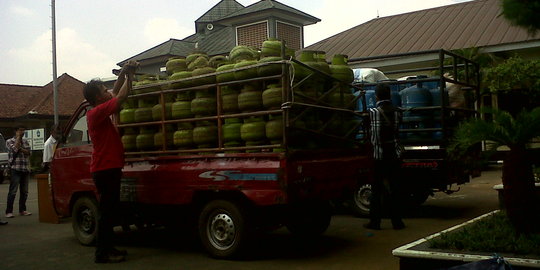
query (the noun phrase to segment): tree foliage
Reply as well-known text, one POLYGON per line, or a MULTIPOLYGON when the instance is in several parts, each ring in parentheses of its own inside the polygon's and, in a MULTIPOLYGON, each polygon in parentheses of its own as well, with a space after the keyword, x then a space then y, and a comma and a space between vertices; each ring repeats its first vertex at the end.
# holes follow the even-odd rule
POLYGON ((451 51, 453 52, 477 63, 478 63, 481 70, 494 65, 502 61, 502 59, 494 54, 481 52, 481 49, 477 47, 469 47, 471 48, 456 49, 451 51))
POLYGON ((485 73, 485 79, 484 81, 491 92, 495 94, 502 93, 515 93, 515 91, 519 91, 525 98, 522 103, 528 108, 532 108, 537 107, 540 103, 540 60, 528 60, 515 56, 508 59, 494 67, 487 69, 485 73))
POLYGON ((456 131, 453 142, 450 146, 450 150, 454 152, 463 153, 467 151, 473 146, 483 141, 492 141, 494 148, 501 146, 507 146, 511 149, 518 147, 525 147, 532 139, 540 136, 540 106, 530 111, 523 111, 514 118, 511 114, 505 111, 484 108, 482 112, 493 113, 493 121, 487 121, 482 119, 474 118, 462 123, 456 131))
POLYGON ((514 89, 533 89, 537 92, 540 91, 540 60, 527 60, 517 56, 515 56, 508 59, 494 67, 490 68, 486 71, 486 81, 491 91, 495 93, 499 91, 506 91, 514 89))
POLYGON ((529 33, 529 34, 534 35, 540 28, 540 19, 538 15, 540 14, 540 1, 536 0, 501 0, 502 8, 502 15, 512 24, 521 27, 525 28, 529 33))

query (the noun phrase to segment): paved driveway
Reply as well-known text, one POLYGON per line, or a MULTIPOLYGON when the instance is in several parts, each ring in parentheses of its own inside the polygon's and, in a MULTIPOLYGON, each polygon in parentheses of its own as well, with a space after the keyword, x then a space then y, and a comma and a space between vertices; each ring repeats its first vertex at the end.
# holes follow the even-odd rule
MULTIPOLYGON (((299 270, 306 269, 343 270, 360 269, 399 269, 399 261, 391 255, 392 249, 467 220, 497 208, 497 195, 492 189, 492 185, 500 183, 500 167, 493 167, 471 182, 461 187, 461 191, 451 195, 439 194, 429 200, 421 207, 408 213, 404 220, 408 228, 400 231, 393 231, 388 220, 383 220, 382 231, 368 231, 361 226, 367 219, 354 217, 345 213, 341 213, 335 216, 329 229, 321 238, 304 241, 294 238, 284 229, 263 235, 257 242, 256 252, 249 259, 241 261, 216 260, 208 257, 190 233, 169 234, 164 230, 137 231, 118 234, 119 247, 129 251, 128 262, 112 265, 97 265, 93 263, 93 248, 81 246, 74 238, 69 218, 58 224, 39 223, 38 216, 36 180, 31 180, 28 208, 34 215, 27 217, 17 216, 9 221, 8 225, 0 227, 0 270, 55 269, 202 269, 292 269, 299 270)), ((3 220, 8 185, 8 183, 0 184, 0 212, 3 220)))

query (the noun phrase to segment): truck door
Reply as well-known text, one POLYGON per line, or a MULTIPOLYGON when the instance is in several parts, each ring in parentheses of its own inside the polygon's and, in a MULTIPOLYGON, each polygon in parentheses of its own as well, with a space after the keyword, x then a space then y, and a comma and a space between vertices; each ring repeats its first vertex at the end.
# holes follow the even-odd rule
POLYGON ((92 150, 92 146, 88 131, 86 117, 86 113, 91 107, 87 104, 81 105, 67 125, 64 131, 62 139, 57 146, 51 166, 52 187, 54 196, 54 200, 57 211, 66 216, 70 215, 69 203, 73 195, 78 192, 95 191, 94 184, 89 169, 92 150))

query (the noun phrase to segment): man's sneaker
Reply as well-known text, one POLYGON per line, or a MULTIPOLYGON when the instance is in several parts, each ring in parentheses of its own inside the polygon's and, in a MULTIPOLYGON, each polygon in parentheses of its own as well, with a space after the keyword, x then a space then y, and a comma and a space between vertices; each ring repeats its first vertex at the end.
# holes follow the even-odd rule
POLYGON ((11 213, 7 213, 6 216, 6 218, 14 218, 14 215, 11 213))
POLYGON ((28 216, 32 215, 32 213, 27 211, 20 212, 20 215, 23 216, 28 216))
POLYGON ((95 263, 119 263, 125 261, 125 257, 126 256, 109 254, 108 256, 100 257, 96 257, 95 259, 95 263))
POLYGON ((6 221, 1 221, 0 219, 0 225, 6 225, 9 223, 6 221))

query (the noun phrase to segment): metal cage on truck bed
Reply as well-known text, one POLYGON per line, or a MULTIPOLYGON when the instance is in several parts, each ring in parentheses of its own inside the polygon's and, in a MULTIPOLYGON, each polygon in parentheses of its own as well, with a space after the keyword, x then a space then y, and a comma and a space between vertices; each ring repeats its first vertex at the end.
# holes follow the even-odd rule
MULTIPOLYGON (((479 117, 478 112, 480 97, 480 73, 478 64, 455 53, 444 50, 429 51, 349 59, 349 65, 380 69, 387 77, 397 78, 375 82, 355 81, 353 85, 359 90, 356 111, 366 119, 367 109, 376 107, 375 88, 378 83, 387 83, 392 91, 392 102, 403 109, 403 121, 399 129, 401 142, 405 149, 402 155, 403 160, 401 173, 403 193, 406 198, 405 204, 412 206, 420 205, 434 192, 440 191, 448 193, 454 192, 452 185, 468 182, 471 174, 464 161, 451 158, 447 150, 455 129, 463 121, 471 117, 479 117), (462 104, 452 103, 452 99, 457 95, 462 104), (415 61, 423 63, 412 67, 415 61), (393 64, 395 68, 387 68, 393 64)), ((353 201, 353 211, 363 215, 369 212, 370 183, 361 183, 361 187, 355 194, 353 201)), ((365 125, 360 131, 357 137, 359 141, 369 139, 369 121, 365 121, 365 125)))
MULTIPOLYGON (((405 59, 409 57, 420 57, 433 59, 423 67, 386 70, 382 69, 385 75, 401 78, 400 80, 392 79, 380 81, 389 84, 392 90, 393 104, 394 102, 394 93, 398 93, 400 100, 404 99, 404 90, 416 87, 429 90, 432 99, 427 102, 406 103, 400 101, 397 105, 404 109, 404 123, 399 130, 402 143, 409 149, 425 149, 444 148, 459 122, 470 117, 478 116, 478 103, 480 99, 480 78, 479 65, 473 61, 449 51, 443 50, 433 50, 420 52, 350 59, 351 65, 360 64, 367 66, 371 61, 405 59), (460 98, 463 102, 457 106, 451 102, 451 98, 460 98), (407 123, 408 115, 413 120, 421 120, 407 123)), ((369 91, 374 90, 377 83, 356 81, 354 85, 362 89, 368 97, 359 100, 357 110, 364 113, 374 105, 373 101, 374 97, 369 91)), ((373 68, 381 68, 377 66, 369 66, 373 68)))
POLYGON ((146 93, 132 94, 127 98, 134 100, 152 97, 159 97, 161 117, 152 121, 132 123, 121 123, 117 126, 124 132, 126 128, 157 127, 161 130, 161 145, 144 149, 126 150, 126 156, 131 157, 143 155, 168 154, 178 154, 249 152, 284 152, 294 149, 343 149, 358 148, 361 143, 354 139, 362 125, 361 115, 354 111, 354 106, 359 98, 352 95, 352 86, 294 59, 285 59, 278 61, 266 62, 239 68, 176 80, 165 81, 134 87, 133 91, 143 92, 147 89, 154 89, 146 93), (224 136, 224 126, 228 119, 251 119, 259 117, 268 122, 271 118, 278 128, 281 127, 281 136, 276 140, 266 138, 255 145, 241 145, 227 146, 224 136), (281 89, 281 101, 278 107, 232 112, 224 112, 223 92, 233 88, 242 91, 241 86, 254 85, 260 93, 270 85, 278 84, 281 89), (215 143, 203 147, 179 148, 167 142, 171 135, 166 132, 176 132, 165 126, 186 123, 198 124, 204 122, 214 126, 217 134, 215 143), (167 115, 167 96, 188 93, 197 95, 203 92, 215 99, 213 114, 174 119, 167 115), (251 70, 270 66, 281 66, 281 71, 269 76, 256 76, 246 79, 221 82, 214 80, 220 75, 251 70), (209 78, 211 83, 185 87, 175 87, 178 85, 209 78), (297 78, 294 71, 298 69, 310 70, 310 74, 302 78, 297 78), (305 88, 317 86, 315 91, 306 91, 305 88))

